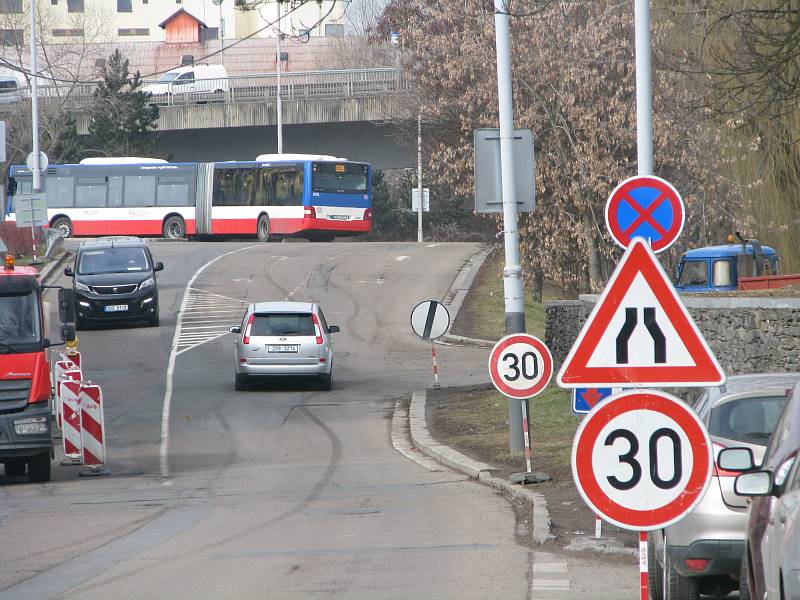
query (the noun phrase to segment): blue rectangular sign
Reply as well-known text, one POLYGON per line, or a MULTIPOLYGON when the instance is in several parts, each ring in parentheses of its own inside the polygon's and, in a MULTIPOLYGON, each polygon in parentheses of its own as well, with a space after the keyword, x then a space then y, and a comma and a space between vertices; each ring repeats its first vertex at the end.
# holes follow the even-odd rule
POLYGON ((574 388, 572 398, 572 412, 576 414, 587 414, 600 402, 610 396, 617 391, 616 388, 574 388))

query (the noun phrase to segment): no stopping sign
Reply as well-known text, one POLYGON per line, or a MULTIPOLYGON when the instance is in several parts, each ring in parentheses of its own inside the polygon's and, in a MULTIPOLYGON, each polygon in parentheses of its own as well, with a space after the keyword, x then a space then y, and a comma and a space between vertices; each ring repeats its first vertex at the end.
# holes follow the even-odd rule
POLYGON ((681 401, 666 393, 649 390, 624 392, 608 399, 589 414, 578 428, 572 448, 572 469, 576 487, 587 504, 601 517, 623 528, 644 531, 662 528, 680 520, 701 501, 710 483, 713 460, 712 446, 706 428, 693 411, 681 401))
POLYGON ((538 394, 548 385, 553 373, 553 361, 549 350, 543 342, 534 336, 526 334, 511 334, 501 339, 493 348, 489 360, 489 370, 491 379, 496 388, 503 394, 509 397, 520 399, 530 398, 538 394))

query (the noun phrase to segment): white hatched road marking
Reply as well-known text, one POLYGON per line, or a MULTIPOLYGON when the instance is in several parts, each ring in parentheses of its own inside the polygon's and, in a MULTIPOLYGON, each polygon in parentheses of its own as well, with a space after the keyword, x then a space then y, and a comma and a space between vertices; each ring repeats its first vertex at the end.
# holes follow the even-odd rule
POLYGON ((189 288, 186 309, 179 327, 175 349, 178 355, 227 334, 230 326, 239 320, 234 316, 242 315, 249 302, 194 288, 189 288))
POLYGON ((568 562, 555 562, 556 557, 548 553, 540 553, 538 552, 534 554, 534 559, 531 568, 531 596, 532 600, 542 600, 554 598, 553 592, 570 592, 570 582, 568 576, 568 562), (557 577, 563 575, 567 577, 557 577))

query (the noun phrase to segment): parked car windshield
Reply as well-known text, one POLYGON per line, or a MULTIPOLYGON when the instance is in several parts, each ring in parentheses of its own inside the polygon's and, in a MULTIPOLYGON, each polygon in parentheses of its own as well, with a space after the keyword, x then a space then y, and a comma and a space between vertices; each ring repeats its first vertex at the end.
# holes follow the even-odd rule
POLYGON ((92 250, 81 251, 78 267, 78 273, 84 275, 91 275, 109 273, 131 272, 144 271, 148 269, 148 261, 144 248, 138 247, 115 247, 92 250))
POLYGON ((158 80, 162 82, 167 82, 175 80, 178 77, 179 73, 171 72, 167 72, 158 80))
POLYGON ((0 343, 0 353, 7 353, 13 351, 16 346, 23 345, 36 344, 40 342, 41 336, 40 323, 34 291, 25 293, 0 295, 0 343))
POLYGON ((766 446, 775 428, 783 410, 786 399, 785 395, 739 399, 726 402, 712 409, 709 424, 709 434, 711 435, 757 445, 766 446))
POLYGON ((315 333, 311 314, 307 313, 280 313, 264 314, 256 314, 251 331, 251 336, 313 336, 315 333))

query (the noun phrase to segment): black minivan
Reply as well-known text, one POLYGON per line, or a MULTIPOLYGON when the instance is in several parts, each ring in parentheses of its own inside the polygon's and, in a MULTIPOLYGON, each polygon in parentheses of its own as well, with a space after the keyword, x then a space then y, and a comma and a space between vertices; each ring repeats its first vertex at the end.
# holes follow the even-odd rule
POLYGON ((152 326, 159 326, 158 292, 155 273, 164 269, 163 263, 154 261, 145 241, 137 237, 113 236, 83 242, 78 249, 73 267, 67 267, 63 272, 73 279, 76 307, 76 328, 81 329, 92 323, 119 321, 143 321, 152 326))

